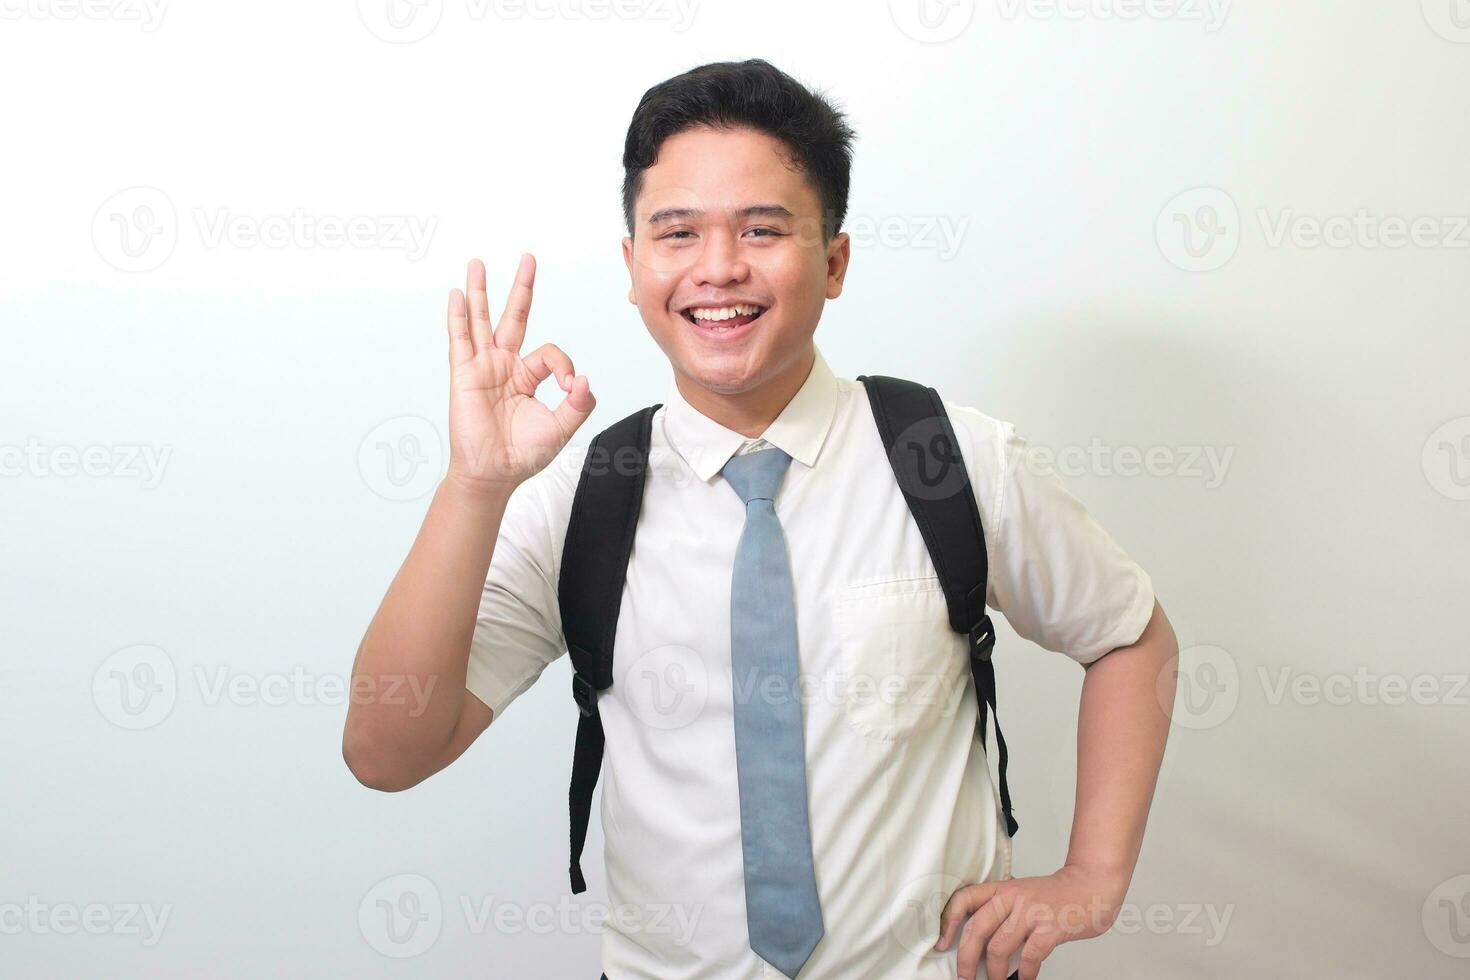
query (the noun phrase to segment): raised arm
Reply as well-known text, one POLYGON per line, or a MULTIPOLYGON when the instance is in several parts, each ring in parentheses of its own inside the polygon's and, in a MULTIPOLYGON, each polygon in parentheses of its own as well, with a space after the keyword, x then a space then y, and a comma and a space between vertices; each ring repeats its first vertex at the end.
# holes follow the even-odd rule
POLYGON ((470 261, 465 292, 453 288, 448 299, 450 462, 409 553, 389 587, 360 644, 353 667, 352 693, 343 735, 343 759, 359 781, 377 790, 396 791, 415 785, 455 760, 493 720, 492 711, 466 689, 465 682, 477 609, 511 491, 554 459, 596 405, 585 376, 575 374, 571 359, 555 344, 546 343, 524 357, 520 353, 532 300, 535 260, 528 254, 521 261, 499 322, 490 325, 484 264, 470 261), (566 395, 553 411, 534 397, 538 385, 553 373, 566 395), (422 692, 414 698, 373 695, 402 689, 422 692))

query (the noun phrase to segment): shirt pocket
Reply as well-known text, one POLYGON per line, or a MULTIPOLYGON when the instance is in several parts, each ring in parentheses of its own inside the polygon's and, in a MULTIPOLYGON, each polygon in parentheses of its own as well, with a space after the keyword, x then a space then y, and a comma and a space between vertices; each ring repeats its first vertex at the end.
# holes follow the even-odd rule
POLYGON ((964 691, 968 653, 967 638, 950 629, 944 592, 936 575, 851 583, 840 590, 836 604, 835 623, 843 677, 841 692, 842 708, 849 725, 870 739, 890 742, 909 738, 933 727, 947 712, 951 712, 964 691))

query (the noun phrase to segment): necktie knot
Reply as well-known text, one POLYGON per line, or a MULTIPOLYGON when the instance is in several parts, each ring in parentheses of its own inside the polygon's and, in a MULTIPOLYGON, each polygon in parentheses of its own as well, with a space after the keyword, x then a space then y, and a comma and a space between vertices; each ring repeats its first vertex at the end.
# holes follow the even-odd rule
POLYGON ((753 452, 731 456, 720 472, 746 505, 757 499, 773 500, 791 461, 791 457, 778 447, 771 447, 753 452))

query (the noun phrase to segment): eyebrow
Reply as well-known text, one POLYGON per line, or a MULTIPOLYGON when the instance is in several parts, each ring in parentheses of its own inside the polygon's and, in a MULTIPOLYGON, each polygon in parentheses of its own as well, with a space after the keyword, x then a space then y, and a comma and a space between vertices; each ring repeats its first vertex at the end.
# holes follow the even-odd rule
MULTIPOLYGON (((772 203, 751 205, 737 209, 732 213, 739 219, 759 215, 791 218, 795 215, 783 205, 772 203)), ((704 214, 703 209, 672 207, 657 210, 648 216, 647 223, 652 224, 679 219, 696 218, 704 214)))

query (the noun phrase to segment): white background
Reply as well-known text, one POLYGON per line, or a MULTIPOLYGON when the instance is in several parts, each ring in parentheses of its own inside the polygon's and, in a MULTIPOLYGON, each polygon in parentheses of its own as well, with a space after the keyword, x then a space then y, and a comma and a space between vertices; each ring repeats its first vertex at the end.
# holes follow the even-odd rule
MULTIPOLYGON (((1469 230, 1470 3, 1370 3, 971 0, 817 5, 721 0, 476 7, 463 0, 430 0, 395 30, 378 2, 66 6, 61 0, 0 0, 4 223, 0 244, 0 740, 0 974, 33 977, 596 977, 602 838, 588 841, 590 892, 568 896, 565 801, 576 716, 562 659, 453 767, 403 795, 359 787, 340 760, 344 681, 360 635, 414 535, 442 461, 445 406, 444 298, 472 255, 486 259, 495 310, 521 250, 541 263, 528 344, 555 340, 590 378, 600 406, 577 440, 661 397, 670 373, 625 295, 618 193, 625 126, 642 91, 703 61, 763 56, 838 100, 859 132, 848 228, 858 237, 845 295, 827 309, 816 338, 836 373, 910 376, 1016 425, 1033 443, 1074 454, 1065 482, 1151 574, 1184 648, 1180 704, 1125 920, 1103 939, 1061 947, 1044 977, 1461 977, 1470 964, 1465 568, 1470 542, 1469 230), (420 896, 420 930, 388 936, 380 898, 405 911, 420 896), (364 218, 367 240, 334 247, 321 225, 364 218), (304 227, 269 245, 250 238, 296 212, 304 227), (431 230, 417 248, 393 230, 403 217, 431 230), (1125 468, 1156 446, 1154 473, 1125 468), (537 924, 494 917, 502 903, 537 924)), ((1080 670, 1001 627, 998 666, 1018 816, 1017 875, 1050 873, 1067 853, 1080 670)))

